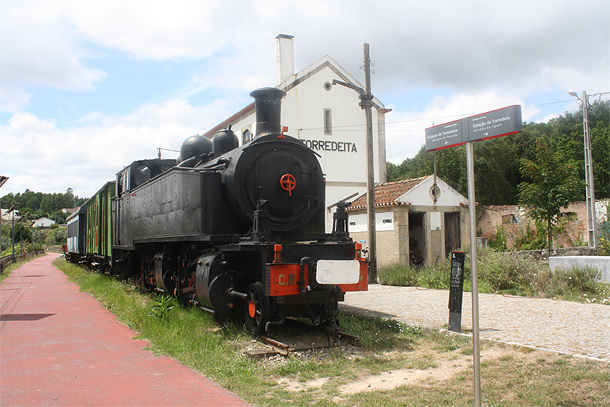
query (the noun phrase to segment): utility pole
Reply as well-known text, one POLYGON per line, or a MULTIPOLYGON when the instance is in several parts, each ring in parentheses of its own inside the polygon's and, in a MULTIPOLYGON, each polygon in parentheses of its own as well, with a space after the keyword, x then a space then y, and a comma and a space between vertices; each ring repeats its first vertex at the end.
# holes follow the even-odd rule
POLYGON ((375 209, 374 174, 374 143, 372 127, 372 116, 373 96, 371 92, 371 64, 369 48, 369 44, 365 43, 363 48, 364 58, 365 84, 365 90, 353 84, 335 80, 331 83, 334 85, 338 84, 351 89, 359 93, 360 102, 360 106, 365 112, 367 146, 367 204, 369 264, 369 283, 377 283, 376 239, 375 209))
POLYGON ((593 248, 597 248, 596 235, 596 216, 595 203, 594 180, 592 156, 591 143, 588 118, 588 101, 586 91, 582 90, 583 116, 584 149, 585 159, 585 169, 586 191, 588 234, 589 247, 593 248))
POLYGON ((367 205, 368 227, 369 253, 369 278, 370 282, 377 283, 376 240, 375 206, 374 175, 374 155, 373 151, 374 147, 372 125, 372 105, 371 80, 369 44, 365 42, 364 47, 365 94, 361 98, 360 107, 365 110, 367 139, 367 205))
POLYGON ((567 93, 581 100, 583 109, 583 122, 584 144, 585 183, 586 189, 586 210, 587 220, 588 246, 591 248, 597 248, 596 233, 596 216, 595 203, 594 180, 591 143, 588 118, 588 97, 586 91, 582 90, 582 99, 578 97, 577 93, 571 90, 567 93))

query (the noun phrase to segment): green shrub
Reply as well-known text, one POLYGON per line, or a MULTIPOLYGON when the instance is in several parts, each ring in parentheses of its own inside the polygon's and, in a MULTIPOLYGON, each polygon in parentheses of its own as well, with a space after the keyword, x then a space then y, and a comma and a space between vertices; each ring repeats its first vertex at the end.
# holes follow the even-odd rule
POLYGON ((496 229, 496 234, 490 238, 488 242, 488 246, 494 249, 502 252, 507 251, 507 233, 506 228, 500 225, 496 229))
POLYGON ((599 243, 600 255, 605 256, 610 256, 610 238, 606 237, 602 237, 601 239, 600 237, 599 243))
POLYGON ((161 295, 156 298, 153 303, 151 307, 151 312, 147 314, 156 318, 165 320, 169 317, 169 313, 176 305, 176 300, 172 297, 168 295, 161 295))
POLYGON ((398 286, 416 286, 428 288, 443 289, 449 288, 450 280, 450 269, 448 260, 444 260, 431 267, 411 267, 399 264, 394 264, 383 267, 378 271, 378 279, 380 284, 398 286))
POLYGON ((416 268, 412 268, 405 265, 395 263, 390 265, 382 267, 378 272, 378 279, 380 284, 396 286, 413 286, 417 285, 418 279, 418 271, 416 268))
MULTIPOLYGON (((478 287, 480 293, 503 293, 536 296, 559 297, 578 301, 601 302, 608 302, 610 297, 601 284, 595 282, 598 275, 597 269, 584 267, 564 270, 551 271, 548 266, 528 257, 520 255, 514 252, 499 252, 489 247, 478 249, 478 287)), ((450 260, 443 260, 432 266, 412 268, 404 265, 395 264, 380 269, 378 274, 379 282, 386 285, 415 286, 436 289, 448 289, 450 285, 450 260)), ((466 260, 464 275, 464 291, 471 291, 471 266, 469 249, 465 248, 466 260)))
POLYGON ((573 267, 569 269, 556 269, 552 274, 547 284, 544 288, 545 294, 552 297, 571 295, 587 294, 596 292, 596 285, 595 280, 599 274, 598 269, 585 266, 586 267, 573 267))
POLYGON ((488 252, 480 256, 479 267, 479 280, 487 283, 493 292, 514 290, 529 293, 536 293, 540 288, 535 282, 548 268, 535 261, 510 253, 488 252))
POLYGON ((451 270, 449 261, 445 260, 446 261, 440 261, 435 265, 421 269, 418 275, 418 286, 427 288, 440 289, 449 289, 450 285, 451 270))

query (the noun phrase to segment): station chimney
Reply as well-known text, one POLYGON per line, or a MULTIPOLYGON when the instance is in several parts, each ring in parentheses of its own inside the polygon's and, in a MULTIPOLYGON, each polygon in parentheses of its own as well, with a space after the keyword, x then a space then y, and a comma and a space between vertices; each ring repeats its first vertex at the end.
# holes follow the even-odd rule
POLYGON ((294 75, 294 53, 293 40, 294 36, 283 34, 281 34, 276 37, 277 51, 278 77, 278 84, 280 84, 287 80, 294 75))

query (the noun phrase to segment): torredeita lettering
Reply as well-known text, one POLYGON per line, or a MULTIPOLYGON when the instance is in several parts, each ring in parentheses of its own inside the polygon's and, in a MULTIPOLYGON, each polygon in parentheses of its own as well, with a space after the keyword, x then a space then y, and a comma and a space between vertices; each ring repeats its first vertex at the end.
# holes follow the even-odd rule
POLYGON ((357 148, 355 143, 349 142, 328 141, 320 140, 301 140, 305 145, 313 150, 318 151, 329 151, 346 152, 350 152, 357 153, 357 148))

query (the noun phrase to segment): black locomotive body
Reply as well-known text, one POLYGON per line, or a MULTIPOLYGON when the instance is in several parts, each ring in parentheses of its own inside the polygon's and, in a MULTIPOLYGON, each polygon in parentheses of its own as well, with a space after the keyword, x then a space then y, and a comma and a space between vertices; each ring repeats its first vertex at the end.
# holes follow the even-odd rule
POLYGON ((367 290, 368 266, 360 257, 360 245, 353 242, 347 232, 347 215, 340 204, 332 234, 324 234, 325 206, 325 180, 315 153, 298 140, 282 133, 279 121, 282 92, 274 87, 254 91, 257 120, 257 136, 249 143, 239 148, 236 135, 229 129, 219 132, 211 141, 199 136, 190 137, 183 145, 178 162, 158 159, 137 161, 117 174, 116 195, 112 204, 112 272, 122 277, 139 278, 145 286, 170 293, 188 302, 211 309, 221 315, 243 312, 249 329, 254 333, 264 332, 270 324, 282 323, 286 317, 310 317, 315 324, 325 324, 331 332, 337 329, 337 302, 343 300, 345 291, 367 290))

